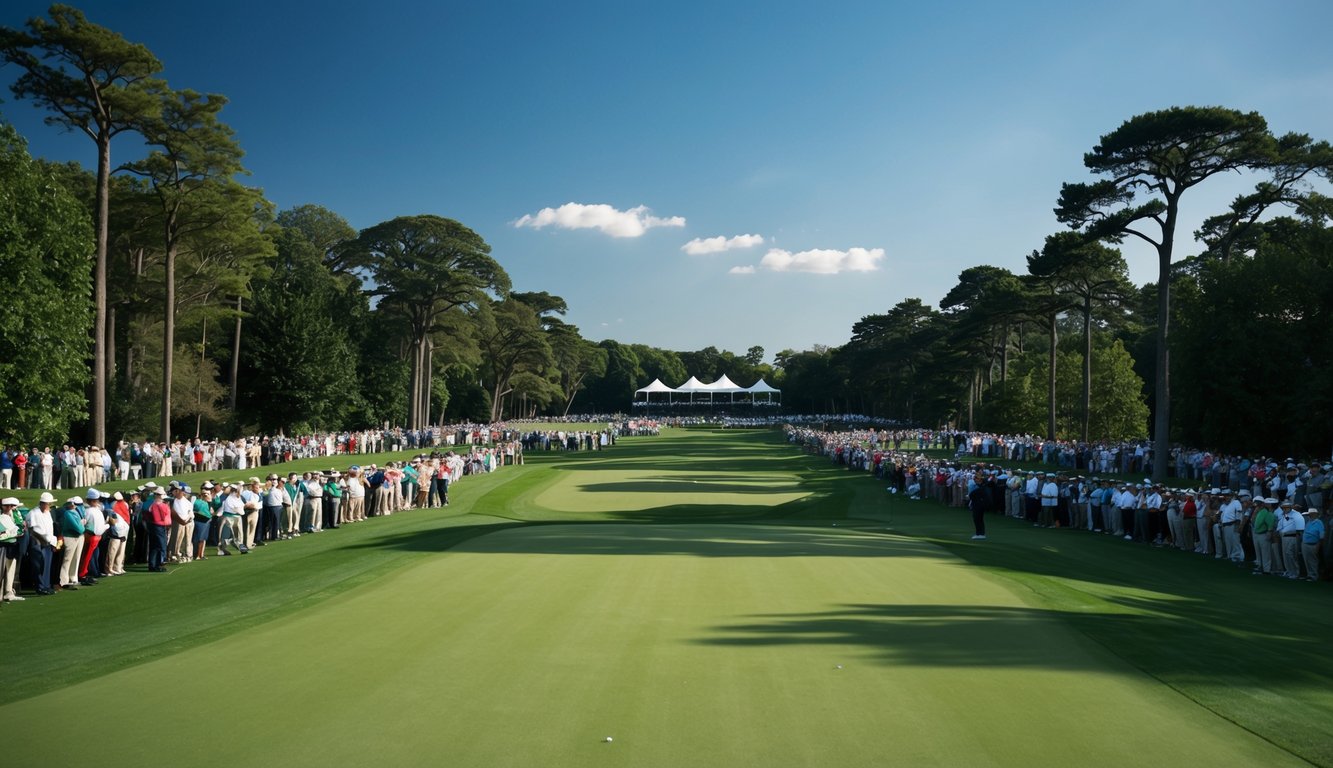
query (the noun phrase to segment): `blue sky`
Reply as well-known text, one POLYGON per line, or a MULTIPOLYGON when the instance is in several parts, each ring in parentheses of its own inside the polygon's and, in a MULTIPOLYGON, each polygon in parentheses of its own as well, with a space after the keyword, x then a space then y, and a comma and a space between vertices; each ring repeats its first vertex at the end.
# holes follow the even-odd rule
MULTIPOLYGON (((710 345, 740 353, 756 343, 768 352, 845 343, 855 321, 914 295, 936 305, 964 268, 984 262, 1023 272, 1026 255, 1060 226, 1051 213, 1061 182, 1088 180, 1081 158, 1103 135, 1138 113, 1178 105, 1218 105, 1261 112, 1274 130, 1333 140, 1333 2, 931 3, 674 2, 549 3, 263 2, 196 3, 120 0, 76 3, 94 20, 155 51, 172 86, 227 95, 223 118, 237 130, 254 182, 281 208, 318 202, 362 228, 399 215, 433 213, 457 219, 482 234, 519 289, 561 294, 585 335, 688 351, 710 345)), ((92 142, 45 127, 40 112, 4 88, 0 113, 24 134, 34 155, 93 164, 92 142)), ((1233 177, 1216 180, 1186 197, 1185 253, 1197 221, 1222 209, 1249 182, 1233 177)), ((0 22, 11 27, 44 13, 49 3, 12 0, 0 6, 0 22)), ((1132 278, 1140 284, 1156 277, 1155 255, 1126 243, 1132 278)), ((140 151, 132 137, 113 147, 113 161, 140 151)))

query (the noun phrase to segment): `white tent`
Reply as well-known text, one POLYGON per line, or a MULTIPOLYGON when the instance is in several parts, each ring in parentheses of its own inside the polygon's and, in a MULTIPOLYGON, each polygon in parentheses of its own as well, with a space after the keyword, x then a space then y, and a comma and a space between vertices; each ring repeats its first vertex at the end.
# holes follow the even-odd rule
POLYGON ((694 402, 694 394, 699 393, 708 394, 711 402, 711 393, 707 386, 699 381, 696 377, 691 376, 687 381, 675 390, 678 393, 687 395, 690 402, 694 402))
POLYGON ((714 392, 731 393, 737 393, 746 391, 745 389, 733 383, 725 373, 721 378, 711 384, 705 385, 707 389, 714 392))
POLYGON ((694 402, 695 394, 707 394, 709 404, 714 403, 714 395, 727 393, 729 402, 734 403, 737 394, 749 394, 751 402, 773 404, 772 394, 780 394, 780 390, 770 386, 762 378, 750 387, 742 387, 734 383, 725 373, 717 380, 708 384, 701 383, 694 375, 678 388, 672 388, 656 379, 648 385, 635 391, 636 400, 639 394, 644 395, 644 401, 635 404, 646 406, 650 404, 654 394, 666 394, 669 403, 675 404, 674 395, 678 394, 689 396, 680 402, 694 402), (765 399, 760 401, 754 397, 758 394, 765 395, 765 399))
POLYGON ((645 396, 645 400, 651 402, 651 395, 665 393, 669 402, 671 398, 671 395, 675 393, 675 390, 661 382, 660 379, 654 379, 652 383, 635 391, 636 396, 641 393, 645 396))
POLYGON ((710 384, 706 385, 706 389, 710 392, 710 399, 712 394, 729 394, 731 403, 735 401, 735 394, 745 392, 745 389, 738 386, 731 381, 727 375, 723 374, 721 378, 710 384))
POLYGON ((751 394, 752 401, 757 402, 756 395, 761 394, 767 395, 765 401, 771 403, 773 394, 780 394, 781 391, 767 384, 762 378, 750 387, 745 390, 751 394))

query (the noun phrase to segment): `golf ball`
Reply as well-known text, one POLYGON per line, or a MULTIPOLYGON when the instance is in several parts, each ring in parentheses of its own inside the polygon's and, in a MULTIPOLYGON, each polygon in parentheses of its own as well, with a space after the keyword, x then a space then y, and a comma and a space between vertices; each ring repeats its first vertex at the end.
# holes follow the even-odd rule
POLYGON ((837 669, 841 670, 843 668, 842 665, 837 665, 836 668, 837 669))
POLYGON ((607 742, 612 742, 613 740, 614 739, 610 736, 607 736, 604 741, 607 742))

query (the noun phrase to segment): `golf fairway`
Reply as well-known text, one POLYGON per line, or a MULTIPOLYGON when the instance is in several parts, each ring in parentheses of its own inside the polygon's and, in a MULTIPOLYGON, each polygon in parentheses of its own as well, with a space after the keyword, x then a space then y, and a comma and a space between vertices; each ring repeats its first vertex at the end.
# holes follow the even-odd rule
POLYGON ((1300 762, 1127 667, 1043 612, 1026 608, 1012 593, 934 548, 887 534, 749 525, 545 526, 492 533, 310 610, 231 638, 0 709, 0 718, 58 722, 94 702, 142 701, 133 727, 86 740, 53 739, 15 764, 70 764, 144 748, 187 765, 356 765, 876 765, 1127 765, 1150 753, 1157 764, 1295 765, 1300 762), (1131 737, 1098 724, 1127 714, 1147 727, 1131 737))
POLYGON ((625 442, 610 453, 537 456, 528 465, 463 482, 449 511, 412 512, 264 549, 252 556, 182 566, 163 579, 130 574, 100 587, 8 608, 0 628, 21 647, 40 648, 50 672, 22 683, 33 694, 0 700, 0 722, 18 725, 5 750, 5 766, 94 764, 466 766, 940 766, 1310 765, 1298 755, 1326 755, 1327 659, 1282 616, 1300 616, 1321 586, 1248 580, 1186 556, 998 521, 988 543, 968 543, 965 512, 887 497, 881 484, 800 454, 770 434, 677 433, 625 442), (1276 648, 1296 669, 1259 688, 1246 670, 1203 676, 1229 648, 1246 654, 1261 644, 1276 648), (1243 602, 1234 616, 1208 602, 1220 590, 1243 602), (1138 582, 1122 581, 1126 567, 1144 572, 1138 582), (1285 720, 1299 706, 1306 720, 1285 720))

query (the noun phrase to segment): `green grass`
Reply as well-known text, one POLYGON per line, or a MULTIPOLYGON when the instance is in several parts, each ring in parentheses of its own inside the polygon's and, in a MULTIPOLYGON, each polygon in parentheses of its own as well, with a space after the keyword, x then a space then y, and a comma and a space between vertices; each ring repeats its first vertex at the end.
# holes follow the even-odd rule
POLYGON ((799 454, 770 432, 672 430, 657 438, 625 439, 611 452, 529 455, 528 465, 465 481, 454 490, 449 510, 410 512, 263 548, 252 555, 185 565, 163 576, 135 572, 90 589, 5 607, 0 622, 12 656, 0 694, 0 722, 61 722, 95 704, 137 712, 133 724, 88 738, 57 738, 23 728, 6 748, 6 764, 139 763, 150 754, 194 764, 569 765, 1124 765, 1128 764, 1333 765, 1333 669, 1321 641, 1331 635, 1327 586, 1254 578, 1211 559, 992 518, 990 542, 972 543, 966 513, 889 495, 875 480, 799 454), (150 748, 138 713, 151 709, 156 743, 150 748))

